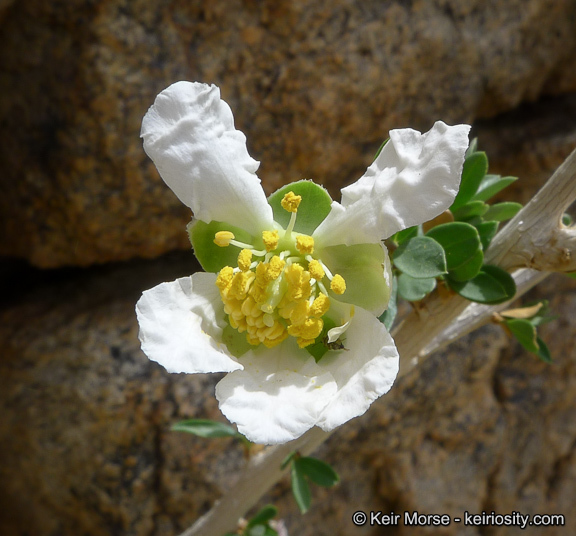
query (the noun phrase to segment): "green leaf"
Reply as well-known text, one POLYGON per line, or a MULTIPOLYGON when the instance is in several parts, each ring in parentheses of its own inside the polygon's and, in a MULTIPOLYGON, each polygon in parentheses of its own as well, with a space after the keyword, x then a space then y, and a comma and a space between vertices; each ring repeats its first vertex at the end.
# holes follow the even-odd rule
POLYGON ((509 202, 504 202, 491 205, 489 209, 483 217, 487 220, 492 220, 500 222, 510 219, 516 215, 522 207, 521 203, 509 202))
POLYGON ((468 147, 465 153, 465 158, 468 158, 469 156, 477 151, 478 142, 478 138, 473 138, 470 142, 468 147))
POLYGON ((452 212, 456 209, 462 206, 472 199, 476 193, 480 184, 488 169, 488 160, 485 152, 475 152, 466 157, 463 168, 462 174, 462 178, 459 191, 450 209, 452 212))
POLYGON ((327 487, 333 487, 339 480, 339 476, 330 465, 316 458, 310 457, 300 457, 294 461, 300 472, 308 477, 311 481, 320 486, 327 487))
POLYGON ((298 465, 296 463, 292 463, 291 470, 291 480, 293 496, 302 514, 306 513, 309 509, 311 504, 311 497, 310 488, 305 476, 298 465))
POLYGON ((464 265, 477 256, 477 251, 482 251, 482 247, 479 234, 476 228, 467 223, 461 222, 453 222, 436 226, 429 231, 426 236, 435 240, 443 247, 446 257, 448 271, 455 270, 464 265))
POLYGON ((374 157, 374 160, 376 160, 380 154, 385 145, 388 143, 389 139, 388 137, 386 140, 384 140, 382 144, 381 144, 374 157))
POLYGON ((537 353, 541 360, 547 363, 551 363, 553 362, 549 349, 543 340, 539 337, 537 337, 538 348, 538 352, 537 353))
POLYGON ((460 221, 482 216, 489 210, 489 206, 482 201, 471 201, 454 210, 453 213, 454 219, 460 221))
POLYGON ((237 227, 232 226, 226 223, 213 221, 208 223, 198 220, 194 220, 187 228, 194 252, 202 267, 207 272, 217 272, 225 266, 237 267, 237 260, 240 248, 231 245, 226 247, 221 247, 214 244, 214 239, 216 232, 225 230, 230 231, 234 234, 236 240, 253 245, 258 248, 264 249, 261 237, 255 238, 245 231, 237 227))
POLYGON ((189 419, 191 420, 182 421, 175 424, 171 427, 171 430, 185 432, 198 436, 206 438, 237 437, 240 436, 243 438, 236 430, 227 424, 206 419, 189 419))
POLYGON ((477 193, 473 196, 473 200, 486 201, 505 188, 517 180, 517 177, 503 177, 496 175, 487 174, 482 180, 478 188, 477 193))
POLYGON ((495 221, 487 221, 474 225, 478 231, 480 238, 482 246, 483 251, 487 250, 498 229, 499 222, 495 221))
POLYGON ((563 225, 565 226, 569 226, 571 225, 573 220, 572 219, 571 215, 567 213, 564 213, 561 220, 563 225))
POLYGON ((387 308, 384 312, 379 318, 389 332, 396 317, 398 311, 397 304, 398 286, 397 277, 393 276, 391 293, 387 308))
POLYGON ((285 228, 287 227, 291 217, 291 213, 282 208, 281 201, 287 193, 291 191, 296 195, 302 196, 301 202, 298 208, 296 223, 294 229, 296 232, 311 235, 319 224, 323 221, 330 211, 332 200, 329 194, 323 187, 308 180, 302 180, 286 185, 275 192, 267 199, 273 210, 274 220, 285 228))
POLYGON ((488 265, 484 265, 478 275, 474 278, 470 280, 462 282, 454 281, 448 277, 447 282, 452 289, 465 298, 471 301, 486 304, 495 304, 504 302, 513 298, 516 292, 516 286, 512 277, 505 271, 495 266, 488 265))
POLYGON ((393 235, 388 239, 397 245, 399 245, 411 238, 417 236, 418 232, 418 226, 413 226, 398 232, 393 235))
POLYGON ((298 454, 298 452, 296 451, 291 451, 282 462, 281 465, 281 469, 284 470, 293 460, 298 454))
POLYGON ((436 285, 436 278, 420 279, 414 278, 404 273, 401 273, 398 278, 398 293, 402 299, 410 301, 417 301, 423 299, 428 294, 433 291, 436 285))
POLYGON ((467 261, 449 272, 449 277, 455 281, 467 281, 472 279, 478 275, 482 267, 484 259, 484 255, 482 249, 478 249, 472 257, 467 261))
POLYGON ((267 523, 277 515, 278 511, 276 507, 272 505, 266 505, 253 516, 248 522, 247 527, 251 527, 257 525, 263 525, 267 523))
POLYGON ((538 353, 539 348, 537 340, 537 335, 536 328, 529 320, 523 319, 510 319, 505 322, 509 329, 524 348, 529 351, 534 353, 538 353))
POLYGON ((576 279, 576 272, 569 272, 565 273, 565 275, 573 279, 576 279))
POLYGON ((394 253, 393 261, 394 266, 406 274, 414 278, 433 278, 445 274, 447 271, 445 254, 441 245, 433 239, 428 237, 414 237, 402 243, 394 253))

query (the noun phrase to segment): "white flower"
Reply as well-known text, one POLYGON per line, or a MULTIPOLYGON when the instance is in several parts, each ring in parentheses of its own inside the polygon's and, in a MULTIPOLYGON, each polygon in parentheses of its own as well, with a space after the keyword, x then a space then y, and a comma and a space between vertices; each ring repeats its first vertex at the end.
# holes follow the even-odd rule
POLYGON ((218 384, 215 392, 222 411, 250 441, 266 444, 282 443, 298 437, 315 425, 328 431, 365 412, 372 402, 390 389, 398 371, 398 354, 393 340, 378 318, 387 306, 390 288, 390 264, 382 240, 402 229, 430 220, 450 206, 458 190, 469 128, 466 124, 450 127, 439 121, 426 135, 410 129, 390 131, 390 140, 361 179, 342 190, 342 203, 332 202, 325 190, 309 181, 295 182, 267 199, 255 173, 259 164, 247 153, 245 136, 234 128, 232 113, 215 86, 180 81, 161 92, 143 120, 142 133, 145 148, 166 183, 195 214, 189 230, 195 252, 206 271, 146 290, 136 306, 143 352, 173 373, 229 372, 218 384))

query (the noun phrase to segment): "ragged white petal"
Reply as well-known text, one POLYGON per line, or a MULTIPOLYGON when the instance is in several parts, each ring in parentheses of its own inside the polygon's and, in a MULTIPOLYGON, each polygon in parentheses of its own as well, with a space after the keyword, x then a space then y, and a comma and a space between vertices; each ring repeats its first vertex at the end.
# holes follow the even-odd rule
POLYGON ((224 312, 218 289, 215 284, 216 274, 197 273, 190 277, 185 277, 169 283, 163 283, 143 293, 136 306, 136 311, 140 329, 139 337, 145 354, 152 360, 164 366, 168 372, 183 373, 226 372, 242 369, 242 365, 231 355, 220 341, 223 327, 224 312))
POLYGON ((319 362, 319 366, 334 377, 338 386, 338 391, 323 412, 317 424, 326 431, 330 431, 351 419, 365 413, 371 403, 390 389, 397 375, 399 367, 399 356, 392 338, 382 323, 372 315, 363 309, 357 307, 343 336, 343 342, 347 351, 328 352, 319 362))
POLYGON ((227 103, 220 99, 219 87, 181 81, 172 85, 160 93, 144 118, 141 133, 144 140, 144 149, 156 165, 161 176, 182 202, 191 208, 196 218, 208 223, 213 220, 225 222, 247 230, 253 235, 259 235, 263 229, 271 228, 272 212, 255 172, 260 164, 248 155, 245 134, 235 129, 231 110, 227 103))
POLYGON ((466 125, 449 126, 439 121, 425 135, 411 129, 390 130, 390 139, 374 162, 357 182, 343 189, 341 204, 333 201, 331 212, 315 231, 314 238, 323 247, 334 244, 343 243, 347 245, 376 242, 390 236, 399 230, 428 221, 444 211, 451 205, 458 191, 470 127, 466 125))
POLYGON ((336 384, 331 374, 318 366, 313 357, 298 348, 293 340, 287 340, 278 347, 271 349, 260 348, 242 356, 244 370, 231 373, 221 380, 216 387, 216 396, 219 401, 222 413, 231 421, 238 425, 238 430, 253 442, 263 444, 277 444, 286 442, 298 437, 315 425, 322 412, 336 393, 336 384))

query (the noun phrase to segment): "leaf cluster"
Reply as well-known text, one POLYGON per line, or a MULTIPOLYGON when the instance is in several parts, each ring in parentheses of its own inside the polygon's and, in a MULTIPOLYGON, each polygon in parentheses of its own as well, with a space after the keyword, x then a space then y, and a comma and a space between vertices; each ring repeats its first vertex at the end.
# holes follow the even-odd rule
POLYGON ((310 482, 323 487, 333 487, 339 480, 339 476, 330 465, 316 458, 310 457, 303 457, 298 452, 293 452, 286 458, 282 464, 283 469, 290 465, 292 490, 295 500, 302 514, 306 513, 309 509, 311 504, 311 497, 310 482))
MULTIPOLYGON (((497 304, 511 299, 517 291, 513 278, 505 270, 484 263, 484 255, 501 222, 514 216, 521 208, 521 204, 508 202, 489 205, 488 200, 512 183, 517 178, 488 174, 488 160, 485 153, 478 150, 474 139, 466 154, 459 192, 449 210, 427 223, 406 229, 395 234, 388 241, 392 254, 397 296, 408 301, 420 301, 441 283, 470 301, 486 304, 497 304)), ((384 315, 383 322, 390 323, 391 312, 384 315)), ((396 304, 391 304, 393 310, 396 304)))

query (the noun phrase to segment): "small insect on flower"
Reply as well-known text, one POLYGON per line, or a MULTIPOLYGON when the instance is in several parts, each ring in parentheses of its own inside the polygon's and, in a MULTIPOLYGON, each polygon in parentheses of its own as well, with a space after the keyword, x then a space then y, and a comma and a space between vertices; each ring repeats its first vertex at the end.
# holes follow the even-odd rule
POLYGON ((340 338, 332 342, 329 342, 329 338, 327 334, 322 340, 323 345, 330 350, 336 351, 337 350, 342 350, 349 351, 349 349, 345 348, 344 344, 344 340, 340 338))

